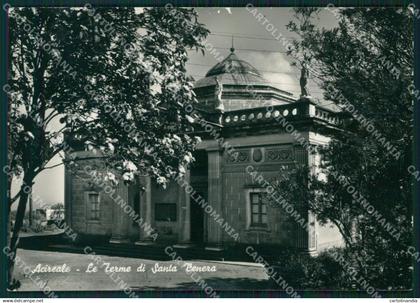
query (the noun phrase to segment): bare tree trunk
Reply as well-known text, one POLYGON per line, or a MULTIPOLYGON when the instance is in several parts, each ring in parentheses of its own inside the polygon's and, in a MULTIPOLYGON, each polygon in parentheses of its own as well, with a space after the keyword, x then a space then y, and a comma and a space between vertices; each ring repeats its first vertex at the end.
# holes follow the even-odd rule
POLYGON ((13 179, 12 177, 8 177, 8 183, 7 194, 8 200, 7 198, 8 208, 8 213, 10 214, 11 207, 12 203, 12 185, 13 179))
POLYGON ((13 279, 13 275, 16 255, 18 245, 19 235, 21 228, 22 228, 24 219, 29 192, 27 187, 29 186, 32 190, 32 179, 31 175, 30 177, 24 178, 23 182, 21 186, 21 194, 19 198, 19 202, 16 215, 15 221, 9 246, 10 250, 10 256, 8 260, 8 284, 11 289, 16 288, 17 281, 13 279))
POLYGON ((32 220, 33 204, 32 197, 32 193, 29 193, 29 211, 28 215, 29 223, 29 227, 31 228, 33 223, 32 220))

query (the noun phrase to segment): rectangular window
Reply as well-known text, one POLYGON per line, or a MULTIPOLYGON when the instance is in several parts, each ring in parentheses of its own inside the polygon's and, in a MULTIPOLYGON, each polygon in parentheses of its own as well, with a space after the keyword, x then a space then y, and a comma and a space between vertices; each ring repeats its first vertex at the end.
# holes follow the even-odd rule
POLYGON ((91 221, 92 220, 99 220, 100 218, 100 206, 99 193, 93 192, 89 192, 90 193, 87 193, 88 204, 90 216, 91 221))
POLYGON ((176 208, 177 204, 173 203, 156 203, 155 206, 155 220, 158 221, 175 222, 177 219, 177 213, 176 208))
POLYGON ((252 192, 251 194, 250 192, 251 214, 251 227, 267 227, 267 206, 266 202, 264 198, 264 192, 252 192))
MULTIPOLYGON (((140 203, 141 203, 140 199, 141 195, 140 188, 141 186, 139 176, 136 176, 135 181, 136 182, 131 183, 128 188, 129 194, 129 203, 133 208, 135 215, 136 216, 138 215, 140 218, 140 203)), ((138 217, 133 217, 131 221, 133 226, 138 226, 138 221, 136 218, 138 217)))

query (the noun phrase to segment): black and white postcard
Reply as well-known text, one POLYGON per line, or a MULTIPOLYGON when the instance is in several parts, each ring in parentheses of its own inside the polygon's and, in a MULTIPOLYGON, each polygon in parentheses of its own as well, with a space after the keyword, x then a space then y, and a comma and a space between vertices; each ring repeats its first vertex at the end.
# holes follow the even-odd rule
POLYGON ((419 288, 418 193, 420 174, 417 160, 418 146, 415 129, 420 93, 415 80, 415 27, 420 17, 420 10, 413 2, 389 6, 342 6, 326 2, 312 7, 304 6, 264 7, 252 2, 230 7, 195 7, 164 2, 153 5, 86 2, 69 5, 64 2, 36 4, 5 3, 2 8, 2 159, 2 219, 1 272, 4 298, 20 298, 109 297, 131 299, 147 297, 280 297, 291 299, 326 296, 331 297, 388 298, 385 302, 416 302, 419 288))

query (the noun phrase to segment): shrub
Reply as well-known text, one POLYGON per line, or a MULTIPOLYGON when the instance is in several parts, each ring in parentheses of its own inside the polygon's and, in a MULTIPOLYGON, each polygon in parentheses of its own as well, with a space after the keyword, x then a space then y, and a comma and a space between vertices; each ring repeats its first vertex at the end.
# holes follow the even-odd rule
POLYGON ((333 254, 344 254, 343 249, 337 249, 333 249, 320 253, 317 257, 312 257, 306 254, 298 253, 289 253, 280 257, 278 261, 274 262, 273 266, 276 272, 290 285, 297 289, 323 289, 327 290, 344 289, 349 287, 348 279, 345 275, 342 268, 333 256, 333 254))

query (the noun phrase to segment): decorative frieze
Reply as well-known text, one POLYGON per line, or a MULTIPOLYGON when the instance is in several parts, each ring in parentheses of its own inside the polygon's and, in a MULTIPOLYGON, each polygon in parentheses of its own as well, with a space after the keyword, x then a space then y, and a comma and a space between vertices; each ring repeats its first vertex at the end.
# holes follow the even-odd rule
POLYGON ((266 160, 269 161, 292 161, 294 160, 293 153, 292 149, 278 148, 276 149, 267 149, 266 152, 266 160))
POLYGON ((226 162, 229 163, 246 163, 250 161, 250 151, 248 150, 239 150, 241 151, 237 151, 234 153, 227 153, 226 156, 226 162))
POLYGON ((282 147, 277 148, 269 147, 271 148, 258 147, 253 148, 235 150, 235 153, 225 153, 225 162, 228 164, 233 164, 256 163, 261 164, 265 162, 290 162, 295 160, 294 154, 292 148, 288 148, 282 147))

